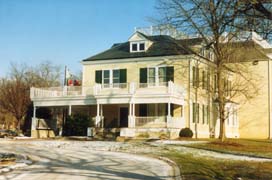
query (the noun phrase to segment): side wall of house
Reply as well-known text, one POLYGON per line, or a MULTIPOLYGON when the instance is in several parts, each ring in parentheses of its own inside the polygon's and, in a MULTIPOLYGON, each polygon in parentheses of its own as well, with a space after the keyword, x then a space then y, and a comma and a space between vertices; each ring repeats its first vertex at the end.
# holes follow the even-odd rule
POLYGON ((239 116, 239 124, 240 138, 251 138, 264 139, 268 138, 269 130, 269 112, 268 108, 269 108, 268 102, 269 104, 268 85, 268 62, 266 61, 259 61, 257 65, 252 65, 251 67, 256 74, 255 76, 256 80, 256 82, 255 86, 258 86, 259 90, 258 94, 254 95, 254 98, 244 103, 239 105, 238 118, 239 116))

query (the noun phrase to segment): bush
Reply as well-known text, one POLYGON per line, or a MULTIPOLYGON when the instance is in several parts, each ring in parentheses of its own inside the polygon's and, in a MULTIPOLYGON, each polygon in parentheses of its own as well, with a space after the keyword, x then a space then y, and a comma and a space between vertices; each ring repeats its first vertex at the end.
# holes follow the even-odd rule
POLYGON ((179 134, 179 137, 187 137, 192 138, 193 137, 193 133, 191 129, 189 128, 185 128, 181 129, 181 130, 179 134))
POLYGON ((88 127, 92 127, 94 124, 94 123, 90 117, 86 115, 80 114, 75 114, 71 116, 68 116, 67 118, 64 127, 64 135, 67 136, 86 136, 87 134, 87 129, 88 127))

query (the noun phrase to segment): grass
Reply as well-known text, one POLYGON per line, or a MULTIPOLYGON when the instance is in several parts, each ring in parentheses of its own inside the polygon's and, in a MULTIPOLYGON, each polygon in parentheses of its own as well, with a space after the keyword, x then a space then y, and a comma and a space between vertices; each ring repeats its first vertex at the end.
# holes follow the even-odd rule
POLYGON ((185 145, 188 147, 198 148, 203 149, 221 152, 228 153, 232 153, 236 154, 253 156, 255 157, 272 158, 272 141, 270 140, 257 140, 237 139, 229 139, 224 142, 221 142, 218 140, 209 141, 208 143, 195 144, 185 145))
MULTIPOLYGON (((188 180, 268 180, 272 179, 272 162, 264 162, 242 161, 226 160, 202 157, 191 154, 190 153, 186 154, 176 151, 168 151, 161 155, 176 162, 180 169, 183 179, 188 180)), ((257 157, 272 158, 272 141, 268 140, 257 140, 235 139, 229 139, 222 143, 218 140, 207 140, 207 143, 194 144, 182 145, 183 146, 197 148, 226 153, 238 154, 243 155, 247 155, 257 157)))
POLYGON ((272 177, 272 163, 249 162, 243 161, 226 161, 199 157, 195 157, 191 154, 184 154, 177 151, 170 151, 162 155, 176 162, 180 169, 182 175, 182 179, 189 180, 240 180, 238 179, 245 180, 270 180, 272 177))

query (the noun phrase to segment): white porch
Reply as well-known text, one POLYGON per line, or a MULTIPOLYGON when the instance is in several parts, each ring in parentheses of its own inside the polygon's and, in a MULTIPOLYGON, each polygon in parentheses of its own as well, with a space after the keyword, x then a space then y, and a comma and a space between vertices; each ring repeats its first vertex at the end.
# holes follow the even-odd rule
POLYGON ((138 84, 133 82, 129 83, 103 85, 97 84, 92 87, 76 87, 42 88, 31 88, 31 98, 34 103, 34 108, 32 126, 32 130, 36 130, 36 108, 41 107, 53 107, 51 106, 67 107, 68 115, 73 115, 74 107, 81 106, 92 106, 93 118, 95 122, 95 126, 99 128, 148 128, 180 128, 185 127, 185 121, 183 115, 183 110, 185 91, 182 87, 176 86, 173 82, 169 81, 168 83, 160 84, 138 84), (144 114, 139 113, 141 104, 151 104, 149 108, 153 108, 152 113, 144 114), (171 113, 171 107, 175 105, 180 108, 180 117, 171 113), (163 109, 163 113, 159 113, 161 109, 163 109))

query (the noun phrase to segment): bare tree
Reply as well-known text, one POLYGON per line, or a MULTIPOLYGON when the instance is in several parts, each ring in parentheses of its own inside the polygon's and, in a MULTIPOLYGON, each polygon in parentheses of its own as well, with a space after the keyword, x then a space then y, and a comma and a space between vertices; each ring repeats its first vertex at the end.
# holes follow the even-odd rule
POLYGON ((232 101, 234 97, 242 96, 247 100, 257 94, 258 88, 254 84, 256 81, 251 74, 255 74, 249 68, 247 63, 242 63, 241 59, 248 58, 241 56, 245 53, 240 52, 241 50, 246 51, 250 49, 254 51, 261 51, 253 45, 247 43, 245 48, 243 43, 237 43, 250 37, 250 33, 244 33, 244 30, 248 30, 247 28, 243 28, 245 18, 241 16, 242 8, 239 1, 207 0, 160 0, 157 8, 162 16, 159 21, 160 24, 169 24, 188 36, 192 35, 196 35, 203 40, 201 48, 213 53, 213 58, 208 57, 201 54, 199 49, 191 48, 190 51, 192 53, 197 57, 208 60, 208 61, 214 63, 216 87, 212 91, 216 91, 214 99, 218 104, 218 108, 220 123, 220 131, 219 138, 223 141, 225 138, 225 121, 228 115, 225 111, 226 104, 232 101), (236 82, 230 86, 225 82, 231 76, 235 76, 236 82))
POLYGON ((17 65, 12 62, 9 75, 5 78, 1 79, 0 84, 0 108, 3 113, 7 113, 11 115, 16 119, 17 123, 17 130, 20 130, 20 126, 22 121, 26 115, 29 107, 31 105, 30 94, 30 87, 34 86, 41 87, 45 87, 57 85, 59 84, 60 72, 60 67, 56 66, 49 62, 44 62, 34 68, 26 65, 26 64, 17 65))

